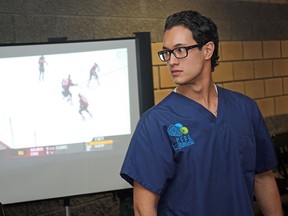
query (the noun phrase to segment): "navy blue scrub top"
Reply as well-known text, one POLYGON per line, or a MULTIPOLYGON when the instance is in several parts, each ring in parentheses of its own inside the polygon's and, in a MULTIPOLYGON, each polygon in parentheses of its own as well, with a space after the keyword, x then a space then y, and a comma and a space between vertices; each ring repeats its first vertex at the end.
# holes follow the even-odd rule
POLYGON ((157 105, 144 113, 139 122, 132 139, 121 170, 121 176, 131 184, 135 181, 161 197, 158 204, 158 216, 181 216, 185 215, 194 216, 232 216, 254 216, 253 205, 254 181, 255 174, 269 170, 277 166, 277 161, 268 131, 266 127, 262 116, 255 102, 247 96, 218 87, 218 116, 216 117, 206 108, 192 100, 180 94, 173 92, 157 105))

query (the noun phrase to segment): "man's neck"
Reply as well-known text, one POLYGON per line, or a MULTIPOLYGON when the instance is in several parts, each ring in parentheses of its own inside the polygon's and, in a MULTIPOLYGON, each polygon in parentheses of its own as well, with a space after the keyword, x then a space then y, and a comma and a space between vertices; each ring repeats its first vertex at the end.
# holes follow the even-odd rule
POLYGON ((218 94, 216 85, 211 81, 210 83, 199 85, 192 84, 186 85, 181 85, 176 87, 175 92, 176 92, 185 96, 191 99, 200 104, 210 111, 215 114, 217 110, 218 104, 218 94))

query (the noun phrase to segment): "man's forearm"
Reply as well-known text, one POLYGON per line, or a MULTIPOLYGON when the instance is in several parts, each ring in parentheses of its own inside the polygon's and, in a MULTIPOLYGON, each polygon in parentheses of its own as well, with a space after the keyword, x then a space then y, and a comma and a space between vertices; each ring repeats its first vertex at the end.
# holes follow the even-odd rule
POLYGON ((255 177, 255 196, 259 207, 264 216, 283 216, 283 212, 281 204, 281 200, 273 172, 272 171, 268 171, 266 172, 261 174, 257 174, 255 177))
POLYGON ((135 216, 157 216, 157 205, 159 198, 159 196, 152 192, 148 190, 136 182, 134 182, 134 187, 133 191, 134 193, 133 197, 134 205, 134 212, 135 216))

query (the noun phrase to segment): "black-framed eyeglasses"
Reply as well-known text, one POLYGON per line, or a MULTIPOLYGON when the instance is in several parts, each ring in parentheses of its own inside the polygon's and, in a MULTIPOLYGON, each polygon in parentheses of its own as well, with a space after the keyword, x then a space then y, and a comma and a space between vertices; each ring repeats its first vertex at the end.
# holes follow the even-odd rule
POLYGON ((198 44, 193 45, 184 47, 177 47, 171 50, 163 50, 158 52, 158 55, 161 61, 165 62, 169 61, 172 53, 178 59, 186 58, 188 55, 188 50, 198 47, 202 47, 198 44))

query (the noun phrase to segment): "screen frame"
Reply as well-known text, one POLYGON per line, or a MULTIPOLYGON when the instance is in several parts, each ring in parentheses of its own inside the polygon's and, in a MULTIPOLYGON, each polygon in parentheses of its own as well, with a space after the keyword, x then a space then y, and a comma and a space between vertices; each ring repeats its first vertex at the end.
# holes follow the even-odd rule
MULTIPOLYGON (((100 157, 109 158, 104 162, 107 166, 99 169, 91 170, 91 172, 98 172, 97 179, 86 179, 89 173, 82 167, 95 162, 92 155, 80 154, 77 157, 73 158, 73 167, 66 164, 71 163, 69 155, 64 156, 61 160, 56 158, 55 159, 59 166, 53 170, 49 168, 47 173, 43 173, 43 168, 45 171, 45 166, 50 166, 42 163, 44 162, 39 158, 33 158, 32 163, 42 164, 42 166, 33 168, 31 172, 40 173, 48 180, 44 185, 49 188, 49 192, 41 190, 43 186, 43 182, 35 182, 35 188, 26 189, 22 184, 19 189, 19 182, 22 179, 18 177, 11 179, 8 184, 0 186, 8 189, 5 194, 1 192, 0 199, 1 204, 8 204, 31 201, 50 199, 96 193, 100 193, 112 191, 119 191, 131 188, 132 187, 119 176, 121 162, 124 158, 124 151, 122 155, 108 155, 105 153, 100 157), (96 180, 102 184, 101 189, 97 188, 93 190, 87 188, 83 189, 77 189, 77 184, 68 184, 72 177, 73 176, 77 178, 72 180, 75 182, 79 181, 83 184, 94 185, 96 180), (108 163, 111 158, 115 159, 119 163, 117 168, 113 167, 113 163, 108 163), (57 189, 59 187, 65 187, 66 189, 59 193, 57 189), (107 179, 118 179, 108 184, 107 184, 107 179), (100 173, 109 173, 111 170, 111 174, 103 175, 100 173), (77 161, 82 161, 85 160, 85 163, 77 163, 77 161), (62 177, 61 184, 58 180, 62 177), (67 175, 75 172, 75 175, 67 175), (66 174, 62 174, 64 169, 66 174), (9 197, 5 197, 10 193, 9 197)), ((135 45, 135 52, 132 53, 136 55, 137 80, 138 90, 133 93, 138 94, 138 100, 139 118, 147 110, 154 105, 154 100, 153 77, 151 51, 150 32, 140 32, 135 34, 136 37, 97 40, 75 41, 56 41, 45 43, 2 44, 0 47, 19 46, 56 45, 79 43, 83 44, 91 42, 110 42, 108 43, 127 41, 134 41, 135 45)), ((25 164, 22 168, 23 175, 25 175, 25 164)), ((133 128, 136 127, 137 122, 134 122, 133 128)), ((11 169, 10 177, 14 175, 11 169)), ((129 144, 129 138, 125 141, 129 144)), ((135 109, 135 107, 131 107, 130 109, 135 109)), ((128 145, 123 148, 128 148, 128 145)), ((31 175, 31 181, 33 179, 31 175)))

